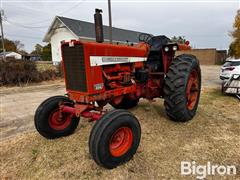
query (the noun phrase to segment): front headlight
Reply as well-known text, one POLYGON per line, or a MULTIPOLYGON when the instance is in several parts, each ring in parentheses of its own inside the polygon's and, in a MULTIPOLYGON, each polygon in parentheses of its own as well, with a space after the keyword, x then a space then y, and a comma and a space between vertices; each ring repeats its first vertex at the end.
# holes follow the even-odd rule
POLYGON ((177 46, 173 46, 173 51, 177 51, 178 47, 177 46))
POLYGON ((169 47, 165 47, 164 50, 166 52, 170 51, 169 50, 169 47))

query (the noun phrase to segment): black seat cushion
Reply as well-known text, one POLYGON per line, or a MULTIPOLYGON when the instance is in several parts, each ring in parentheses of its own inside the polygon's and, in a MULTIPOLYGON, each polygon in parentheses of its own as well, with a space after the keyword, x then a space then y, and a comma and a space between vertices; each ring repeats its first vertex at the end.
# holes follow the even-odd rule
POLYGON ((164 45, 168 45, 166 44, 171 41, 170 40, 168 37, 161 35, 163 36, 155 36, 150 39, 148 43, 151 45, 150 50, 151 51, 160 51, 164 45))

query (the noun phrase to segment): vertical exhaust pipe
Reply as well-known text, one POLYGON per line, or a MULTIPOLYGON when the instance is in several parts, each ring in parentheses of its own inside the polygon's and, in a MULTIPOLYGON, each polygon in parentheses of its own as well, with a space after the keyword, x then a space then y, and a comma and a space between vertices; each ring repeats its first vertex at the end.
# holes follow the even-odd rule
POLYGON ((100 9, 95 9, 94 19, 95 25, 95 30, 96 42, 100 43, 104 42, 103 28, 102 17, 102 10, 100 9))
POLYGON ((110 44, 112 44, 112 21, 111 8, 111 0, 108 0, 108 6, 109 20, 109 36, 110 44))

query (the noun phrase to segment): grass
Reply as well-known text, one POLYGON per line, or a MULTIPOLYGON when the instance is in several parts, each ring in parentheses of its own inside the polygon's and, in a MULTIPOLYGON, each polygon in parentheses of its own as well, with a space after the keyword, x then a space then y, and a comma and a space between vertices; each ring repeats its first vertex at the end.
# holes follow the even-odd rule
MULTIPOLYGON (((240 146, 240 128, 239 115, 240 103, 236 98, 228 96, 222 96, 219 89, 203 89, 200 103, 197 114, 193 120, 186 123, 176 123, 169 120, 164 113, 163 99, 150 104, 145 100, 141 100, 139 106, 130 111, 136 115, 141 124, 142 130, 142 137, 140 146, 134 158, 129 162, 112 170, 107 170, 97 166, 90 156, 88 150, 88 138, 93 123, 89 123, 84 119, 82 119, 77 131, 71 136, 53 140, 47 140, 35 132, 26 133, 11 139, 3 141, 0 145, 0 158, 1 162, 0 169, 0 177, 4 178, 29 179, 179 179, 194 178, 190 176, 184 177, 180 176, 180 161, 195 161, 199 164, 206 164, 208 160, 215 164, 226 165, 240 165, 240 156, 239 152, 240 146)), ((240 173, 238 168, 237 176, 222 177, 216 176, 215 179, 235 179, 240 178, 240 173)))
POLYGON ((36 63, 37 68, 39 72, 43 72, 50 69, 51 70, 56 70, 56 67, 52 64, 46 64, 40 63, 36 63))

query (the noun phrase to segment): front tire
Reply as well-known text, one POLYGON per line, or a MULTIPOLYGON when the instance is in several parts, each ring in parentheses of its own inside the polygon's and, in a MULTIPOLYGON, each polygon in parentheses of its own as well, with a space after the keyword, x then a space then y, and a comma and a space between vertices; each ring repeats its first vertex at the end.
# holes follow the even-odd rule
POLYGON ((201 87, 201 72, 199 62, 195 56, 183 54, 183 55, 178 56, 172 61, 165 79, 164 92, 164 99, 165 99, 164 103, 167 115, 173 120, 183 122, 190 120, 195 116, 198 105, 200 95, 201 87))
POLYGON ((106 168, 111 169, 130 160, 136 152, 140 142, 141 134, 141 130, 140 125, 136 117, 129 112, 125 110, 114 110, 107 113, 99 120, 95 124, 91 131, 89 141, 89 150, 94 160, 97 164, 106 168))
POLYGON ((34 121, 35 125, 35 127, 39 133, 43 136, 48 139, 52 139, 57 138, 64 136, 67 136, 73 133, 77 127, 79 123, 80 118, 78 118, 72 115, 67 113, 63 113, 61 121, 59 121, 59 102, 63 102, 64 104, 68 104, 69 106, 73 106, 73 102, 68 98, 64 96, 55 96, 47 99, 40 104, 35 113, 34 121))

